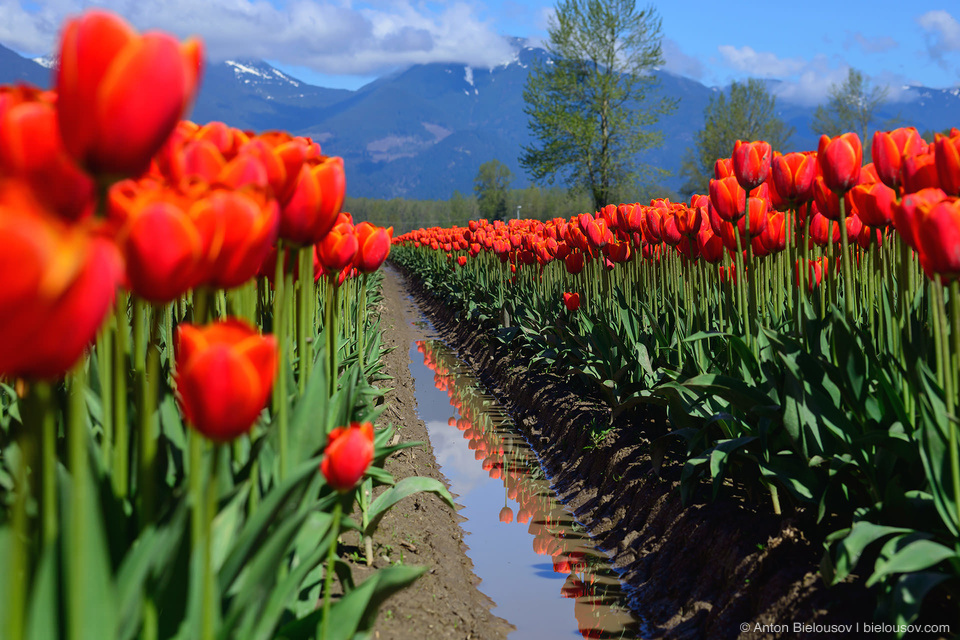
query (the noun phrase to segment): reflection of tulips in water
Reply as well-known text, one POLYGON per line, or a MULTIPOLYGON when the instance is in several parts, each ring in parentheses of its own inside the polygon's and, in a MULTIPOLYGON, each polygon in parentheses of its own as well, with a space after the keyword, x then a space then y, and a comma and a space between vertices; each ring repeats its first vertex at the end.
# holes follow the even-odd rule
POLYGON ((426 366, 434 372, 434 386, 447 394, 461 416, 448 418, 447 425, 461 432, 482 468, 492 478, 502 481, 504 488, 504 505, 497 514, 498 522, 506 524, 518 523, 527 525, 534 553, 549 558, 553 573, 568 576, 561 591, 561 597, 576 599, 574 611, 580 633, 585 637, 606 637, 616 635, 635 624, 622 603, 624 598, 614 573, 599 560, 601 556, 592 550, 587 538, 557 500, 543 476, 535 456, 504 415, 491 411, 492 400, 466 376, 459 376, 454 359, 431 341, 417 341, 416 346, 426 366))

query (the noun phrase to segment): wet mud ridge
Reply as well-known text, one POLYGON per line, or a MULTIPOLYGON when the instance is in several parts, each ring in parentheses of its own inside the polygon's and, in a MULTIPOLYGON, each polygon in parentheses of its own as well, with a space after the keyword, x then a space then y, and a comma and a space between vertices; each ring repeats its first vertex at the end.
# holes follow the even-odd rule
POLYGON ((491 393, 505 406, 540 459, 558 494, 604 550, 611 554, 629 595, 630 605, 650 638, 823 638, 823 628, 871 621, 875 600, 856 576, 828 590, 817 573, 823 547, 822 540, 805 537, 804 514, 780 517, 769 513, 761 497, 752 498, 734 488, 730 497, 711 502, 697 498, 684 508, 677 488, 681 469, 668 452, 659 474, 654 472, 647 439, 666 432, 665 417, 654 409, 618 418, 612 429, 588 429, 589 425, 607 425, 609 412, 574 383, 549 373, 531 372, 523 355, 498 349, 487 338, 487 331, 457 315, 434 298, 398 267, 405 285, 447 345, 473 369, 491 393), (808 633, 795 627, 795 623, 820 625, 808 633))

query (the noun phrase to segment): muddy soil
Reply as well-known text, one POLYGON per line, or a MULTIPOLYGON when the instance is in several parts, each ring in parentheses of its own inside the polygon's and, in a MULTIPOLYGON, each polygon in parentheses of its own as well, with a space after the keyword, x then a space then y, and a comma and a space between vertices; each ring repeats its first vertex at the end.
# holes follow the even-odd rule
MULTIPOLYGON (((620 420, 604 435, 591 437, 585 425, 608 423, 609 412, 568 381, 549 374, 531 372, 523 356, 495 348, 486 339, 487 332, 455 315, 405 276, 406 284, 443 338, 474 370, 508 410, 541 459, 559 494, 605 550, 611 552, 631 597, 631 606, 644 621, 650 638, 808 638, 841 637, 847 634, 829 632, 830 625, 854 625, 872 620, 875 599, 857 577, 828 590, 817 573, 823 549, 822 540, 808 538, 803 532, 812 530, 804 513, 774 516, 762 496, 749 496, 735 488, 723 492, 731 496, 710 502, 705 495, 684 509, 678 490, 680 467, 668 454, 659 475, 654 472, 649 453, 649 439, 666 432, 665 416, 652 411, 620 420), (821 625, 808 632, 795 628, 794 623, 821 625)), ((872 637, 863 632, 854 637, 872 637)))
MULTIPOLYGON (((479 591, 471 560, 466 556, 460 517, 436 496, 425 494, 410 497, 400 503, 384 517, 373 539, 374 569, 397 563, 430 567, 428 571, 409 588, 391 597, 382 605, 374 635, 379 640, 489 640, 503 639, 512 628, 507 622, 489 612, 495 603, 479 591)), ((393 389, 386 394, 387 408, 377 426, 395 425, 401 441, 417 441, 425 443, 422 447, 402 450, 387 461, 386 468, 397 480, 414 475, 433 477, 447 483, 437 465, 425 426, 417 414, 413 380, 410 375, 408 351, 414 335, 410 322, 419 319, 411 310, 404 284, 398 277, 388 274, 383 283, 383 300, 379 311, 385 347, 394 349, 385 356, 385 373, 394 379, 379 384, 393 389)), ((351 532, 345 535, 340 549, 342 557, 353 564, 355 577, 359 583, 369 571, 361 559, 365 553, 357 535, 351 532)))

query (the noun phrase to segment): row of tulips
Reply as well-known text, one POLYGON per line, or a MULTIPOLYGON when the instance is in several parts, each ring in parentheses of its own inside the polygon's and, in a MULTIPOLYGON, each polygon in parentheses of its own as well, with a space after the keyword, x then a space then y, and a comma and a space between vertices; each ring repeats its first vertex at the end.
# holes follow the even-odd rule
POLYGON ((824 578, 832 584, 857 567, 880 587, 880 614, 890 619, 913 619, 928 591, 949 594, 960 587, 960 441, 957 416, 960 383, 960 129, 927 144, 912 127, 875 135, 872 162, 863 166, 861 142, 855 134, 822 138, 818 152, 780 154, 763 142, 737 143, 730 158, 718 160, 709 195, 694 195, 689 203, 612 204, 593 214, 550 220, 472 221, 467 227, 419 229, 395 239, 395 259, 423 276, 427 286, 477 320, 491 324, 499 340, 528 351, 532 362, 581 379, 609 404, 612 420, 640 404, 660 404, 668 408, 672 426, 661 438, 649 433, 658 452, 680 438, 687 446, 681 493, 689 499, 704 475, 712 478, 714 495, 728 476, 767 493, 776 514, 785 509, 813 519, 812 529, 828 539, 824 578))
POLYGON ((341 208, 346 187, 342 159, 323 155, 316 141, 282 132, 255 134, 215 122, 201 126, 182 119, 198 90, 203 45, 157 33, 140 34, 112 13, 93 10, 65 24, 52 92, 24 86, 0 86, 0 373, 0 633, 11 640, 30 638, 344 638, 370 631, 382 598, 418 577, 419 568, 391 567, 357 585, 336 552, 341 532, 353 528, 369 539, 383 512, 417 489, 449 496, 439 482, 408 478, 371 501, 373 486, 395 482, 382 468, 391 430, 373 431, 380 373, 380 333, 369 312, 378 297, 378 269, 389 253, 392 230, 354 221, 341 208), (348 516, 359 504, 363 527, 348 516), (341 594, 334 605, 334 575, 341 594))

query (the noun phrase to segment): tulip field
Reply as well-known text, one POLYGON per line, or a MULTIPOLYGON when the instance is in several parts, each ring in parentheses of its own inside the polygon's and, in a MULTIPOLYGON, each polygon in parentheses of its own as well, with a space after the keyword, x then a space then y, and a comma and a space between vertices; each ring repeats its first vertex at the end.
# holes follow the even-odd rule
POLYGON ((382 468, 388 455, 413 443, 388 444, 394 430, 372 426, 383 411, 381 331, 371 311, 379 300, 379 268, 389 253, 392 232, 341 213, 345 182, 342 159, 323 155, 317 142, 282 132, 255 134, 216 123, 201 125, 181 120, 196 94, 204 49, 199 41, 180 42, 162 33, 139 34, 117 16, 96 9, 68 22, 62 32, 54 92, 26 86, 0 86, 0 336, 0 637, 9 640, 164 638, 367 638, 385 597, 412 583, 426 568, 394 565, 368 574, 360 585, 336 551, 341 532, 354 531, 370 564, 370 540, 385 512, 411 493, 429 491, 453 503, 440 481, 410 476, 398 482, 382 468))
POLYGON ((395 238, 391 259, 413 273, 435 297, 537 367, 579 383, 609 408, 610 423, 647 405, 663 407, 669 419, 662 427, 645 426, 650 458, 659 469, 665 456, 682 467, 679 496, 687 502, 735 490, 758 509, 799 519, 813 539, 825 540, 820 574, 827 586, 857 578, 876 599, 877 620, 907 625, 927 608, 954 611, 946 622, 957 623, 956 600, 960 591, 960 445, 957 414, 960 379, 960 129, 927 144, 912 127, 874 135, 871 162, 864 165, 861 142, 856 133, 821 139, 817 152, 779 154, 763 141, 737 143, 730 158, 718 159, 708 195, 694 195, 688 204, 665 201, 612 205, 568 219, 473 221, 466 227, 420 229, 395 238))

